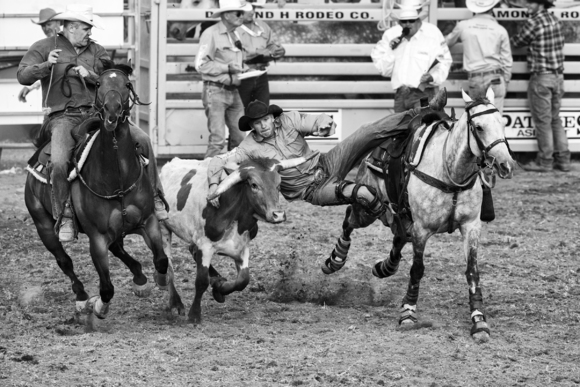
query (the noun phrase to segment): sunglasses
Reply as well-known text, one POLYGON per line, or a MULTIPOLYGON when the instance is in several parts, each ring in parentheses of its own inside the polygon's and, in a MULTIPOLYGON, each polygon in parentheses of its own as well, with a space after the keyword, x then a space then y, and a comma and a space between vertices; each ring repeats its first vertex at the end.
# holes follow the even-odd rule
POLYGON ((230 12, 230 13, 235 15, 235 16, 239 18, 243 16, 244 15, 244 11, 236 11, 234 12, 230 12))
POLYGON ((399 24, 414 24, 419 19, 412 19, 410 20, 399 20, 399 24))

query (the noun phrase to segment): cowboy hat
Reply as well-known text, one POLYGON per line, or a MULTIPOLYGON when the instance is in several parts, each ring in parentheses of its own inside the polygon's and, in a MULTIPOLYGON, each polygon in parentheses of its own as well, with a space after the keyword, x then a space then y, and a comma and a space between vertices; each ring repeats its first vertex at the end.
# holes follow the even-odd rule
POLYGON ((266 4, 266 0, 255 0, 250 2, 253 8, 264 8, 265 4, 266 4))
POLYGON ((219 3, 220 8, 212 13, 211 18, 218 18, 221 14, 225 12, 238 11, 242 11, 247 12, 252 10, 252 5, 244 0, 220 0, 219 3))
POLYGON ((466 0, 466 6, 471 12, 476 13, 483 13, 488 11, 497 5, 501 0, 466 0))
POLYGON ((394 11, 394 17, 398 20, 411 20, 420 18, 419 10, 424 6, 429 3, 429 0, 425 1, 419 0, 402 0, 394 2, 396 7, 400 8, 400 10, 394 11))
POLYGON ((82 4, 69 4, 64 12, 54 17, 53 20, 77 21, 85 23, 99 29, 103 29, 101 21, 103 20, 97 15, 93 14, 93 10, 91 6, 82 4))
POLYGON ((50 8, 43 8, 45 9, 41 9, 39 13, 39 17, 38 21, 34 21, 32 18, 31 21, 32 22, 38 25, 41 25, 49 21, 55 16, 59 14, 54 9, 50 8))
POLYGON ((251 123, 254 121, 262 118, 269 114, 271 114, 276 118, 282 114, 283 110, 279 106, 275 105, 270 105, 269 107, 264 103, 258 100, 253 100, 248 106, 246 110, 246 115, 242 116, 239 120, 239 130, 244 131, 248 131, 252 130, 251 123))

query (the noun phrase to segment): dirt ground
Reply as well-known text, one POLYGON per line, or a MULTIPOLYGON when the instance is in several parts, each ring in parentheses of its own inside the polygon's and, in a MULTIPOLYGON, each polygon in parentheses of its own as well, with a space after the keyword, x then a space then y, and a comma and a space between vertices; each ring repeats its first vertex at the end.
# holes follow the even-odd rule
MULTIPOLYGON (((330 252, 340 231, 345 207, 317 208, 305 203, 286 203, 288 222, 275 226, 263 223, 252 246, 251 283, 243 292, 230 295, 224 304, 217 304, 207 293, 202 304, 204 321, 198 327, 187 323, 184 317, 166 314, 167 294, 155 288, 150 298, 137 298, 131 291, 131 274, 121 262, 111 256, 112 279, 116 290, 109 317, 96 323, 97 332, 87 333, 83 324, 73 320, 74 298, 69 282, 40 241, 23 203, 25 154, 21 151, 3 151, 0 168, 0 386, 480 386, 567 386, 580 384, 580 268, 578 254, 580 163, 572 173, 536 174, 519 170, 511 181, 499 181, 494 191, 497 219, 484 227, 479 256, 484 302, 492 333, 489 343, 477 344, 469 337, 470 323, 464 260, 459 232, 435 236, 428 244, 418 310, 420 320, 432 326, 406 332, 397 328, 398 310, 406 287, 411 260, 411 247, 406 246, 398 274, 384 281, 371 276, 371 264, 386 257, 390 248, 390 232, 377 224, 354 233, 349 263, 341 272, 325 277, 319 266, 330 252)), ((188 309, 193 298, 195 266, 183 243, 174 244, 177 284, 188 309)), ((98 293, 98 279, 88 253, 86 237, 67 247, 77 272, 91 296, 98 293)), ((152 282, 152 256, 138 236, 128 236, 125 248, 143 263, 146 274, 152 282)), ((227 278, 235 275, 232 261, 219 257, 217 267, 227 278)))

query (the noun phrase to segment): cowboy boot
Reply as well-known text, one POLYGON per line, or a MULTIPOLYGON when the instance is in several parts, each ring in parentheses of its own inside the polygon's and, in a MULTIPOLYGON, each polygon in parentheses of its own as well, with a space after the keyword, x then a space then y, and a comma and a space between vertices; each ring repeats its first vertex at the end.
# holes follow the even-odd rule
POLYGON ((70 242, 74 240, 75 233, 73 220, 72 216, 73 216, 71 208, 69 203, 67 202, 64 209, 58 234, 59 240, 61 242, 70 242))
POLYGON ((438 111, 442 111, 445 106, 446 106, 447 102, 447 95, 446 88, 441 88, 438 92, 429 102, 429 107, 433 110, 438 111))

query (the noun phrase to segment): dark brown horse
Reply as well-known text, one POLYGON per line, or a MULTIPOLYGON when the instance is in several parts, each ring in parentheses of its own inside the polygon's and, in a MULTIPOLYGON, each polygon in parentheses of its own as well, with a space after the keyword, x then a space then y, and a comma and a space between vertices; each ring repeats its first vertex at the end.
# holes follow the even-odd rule
POLYGON ((89 298, 82 283, 75 274, 71 257, 67 254, 54 231, 55 221, 52 214, 51 189, 48 179, 44 182, 38 179, 38 168, 29 168, 25 189, 25 201, 43 244, 55 257, 60 268, 72 280, 72 289, 76 296, 76 311, 92 311, 98 318, 105 318, 114 294, 114 287, 110 280, 108 250, 128 266, 133 275, 134 287, 136 295, 146 295, 150 290, 140 264, 123 249, 123 237, 129 233, 140 233, 153 253, 155 270, 162 275, 155 276, 158 282, 165 286, 164 276, 167 271, 168 261, 163 249, 158 221, 154 214, 153 188, 136 151, 134 142, 131 136, 127 118, 133 103, 140 103, 128 78, 132 70, 129 66, 118 65, 105 70, 99 77, 95 102, 96 113, 99 118, 90 119, 80 126, 82 130, 100 129, 94 134, 89 153, 85 148, 82 170, 76 160, 72 175, 79 175, 71 183, 71 199, 75 213, 75 221, 80 231, 86 234, 90 241, 90 253, 100 279, 100 295, 89 298))

